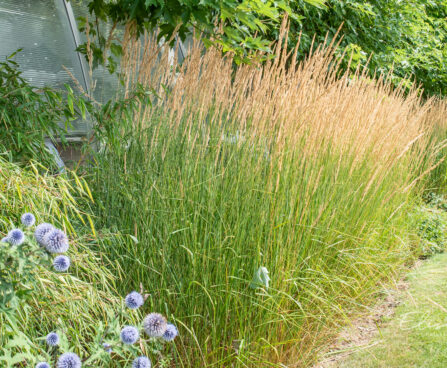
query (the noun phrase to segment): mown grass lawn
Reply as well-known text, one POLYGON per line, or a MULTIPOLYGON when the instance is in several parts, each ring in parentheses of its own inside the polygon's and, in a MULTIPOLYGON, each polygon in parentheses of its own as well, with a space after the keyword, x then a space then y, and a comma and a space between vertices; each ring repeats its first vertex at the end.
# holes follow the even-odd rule
POLYGON ((353 354, 346 360, 339 363, 339 367, 388 367, 427 367, 434 368, 447 366, 447 254, 441 254, 430 259, 410 274, 408 278, 409 287, 402 296, 402 303, 397 307, 395 316, 381 328, 379 336, 369 345, 375 345, 370 348, 359 351, 353 354))

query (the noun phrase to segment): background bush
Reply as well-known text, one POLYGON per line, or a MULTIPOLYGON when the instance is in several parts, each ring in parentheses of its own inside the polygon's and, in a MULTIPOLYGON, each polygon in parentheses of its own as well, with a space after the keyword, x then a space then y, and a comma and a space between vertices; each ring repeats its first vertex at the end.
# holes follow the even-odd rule
POLYGON ((12 162, 28 163, 32 158, 48 167, 56 167, 54 158, 45 144, 45 139, 55 142, 65 143, 65 134, 70 122, 79 116, 78 111, 85 119, 85 106, 82 100, 75 97, 69 86, 65 95, 60 92, 48 87, 38 89, 30 85, 22 76, 18 65, 13 59, 15 53, 0 63, 0 152, 12 162), (78 110, 74 111, 76 106, 78 110))

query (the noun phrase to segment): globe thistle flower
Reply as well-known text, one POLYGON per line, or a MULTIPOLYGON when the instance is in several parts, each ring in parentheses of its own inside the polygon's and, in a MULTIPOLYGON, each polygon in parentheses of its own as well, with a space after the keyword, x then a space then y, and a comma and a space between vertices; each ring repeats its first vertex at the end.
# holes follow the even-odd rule
POLYGON ((176 327, 172 324, 167 324, 167 328, 162 337, 165 341, 173 341, 178 334, 178 331, 176 327))
POLYGON ((21 216, 21 221, 24 226, 29 227, 33 225, 34 225, 35 221, 35 217, 33 214, 29 213, 26 213, 21 216))
POLYGON ((40 362, 34 367, 37 368, 50 368, 50 365, 46 362, 40 362))
POLYGON ((144 302, 143 296, 139 293, 135 291, 130 292, 125 298, 125 303, 128 308, 133 309, 138 309, 144 302))
POLYGON ((58 255, 53 261, 53 265, 54 269, 58 272, 63 272, 67 271, 70 266, 70 264, 71 262, 69 257, 62 255, 58 255))
POLYGON ((62 230, 58 229, 53 229, 46 234, 43 239, 43 244, 47 251, 51 253, 64 253, 69 249, 68 239, 66 235, 62 230))
POLYGON ((132 368, 151 368, 151 361, 145 356, 140 356, 134 360, 132 364, 132 368))
POLYGON ((75 353, 67 352, 69 353, 65 353, 60 356, 57 362, 57 368, 81 368, 82 364, 80 359, 75 353))
POLYGON ((121 339, 121 341, 125 344, 133 344, 138 340, 139 336, 139 332, 136 327, 130 326, 125 326, 121 331, 120 335, 121 339))
POLYGON ((162 337, 166 330, 167 326, 167 322, 165 317, 160 314, 156 313, 151 313, 144 318, 143 323, 143 327, 147 335, 151 337, 162 337))
POLYGON ((44 244, 44 236, 48 233, 54 229, 53 225, 52 225, 48 223, 42 223, 37 226, 34 233, 35 238, 38 243, 43 246, 44 244))
POLYGON ((58 345, 60 340, 60 339, 57 333, 55 332, 50 332, 46 337, 46 341, 47 345, 48 345, 53 347, 58 345))
POLYGON ((13 229, 8 233, 7 238, 8 242, 12 245, 16 246, 20 245, 24 242, 25 236, 21 229, 13 229))
POLYGON ((110 354, 112 352, 112 348, 110 344, 106 343, 103 343, 102 345, 105 351, 110 354))

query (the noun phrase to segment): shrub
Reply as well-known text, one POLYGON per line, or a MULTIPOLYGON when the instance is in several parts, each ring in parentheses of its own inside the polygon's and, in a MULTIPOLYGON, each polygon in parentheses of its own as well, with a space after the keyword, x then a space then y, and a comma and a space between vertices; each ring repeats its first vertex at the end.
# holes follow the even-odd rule
POLYGON ((416 229, 419 240, 417 243, 416 251, 419 256, 424 258, 437 253, 441 253, 445 251, 447 243, 446 231, 447 227, 447 204, 444 196, 433 192, 426 192, 423 197, 425 201, 424 205, 419 205, 415 210, 410 213, 410 225, 416 229))
POLYGON ((66 86, 66 94, 48 87, 38 89, 30 85, 26 80, 21 77, 21 72, 17 63, 13 61, 14 53, 0 63, 0 152, 6 155, 10 161, 26 163, 33 159, 38 161, 49 167, 55 167, 54 159, 45 144, 44 138, 48 138, 53 141, 60 140, 61 143, 65 143, 65 130, 70 126, 70 122, 80 116, 85 117, 85 105, 82 99, 76 97, 70 87, 66 86))

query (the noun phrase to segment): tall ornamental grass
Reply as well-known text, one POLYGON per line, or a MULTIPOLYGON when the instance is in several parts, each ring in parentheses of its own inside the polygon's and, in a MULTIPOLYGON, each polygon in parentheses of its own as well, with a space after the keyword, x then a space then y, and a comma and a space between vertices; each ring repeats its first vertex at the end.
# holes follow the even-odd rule
MULTIPOLYGON (((138 83, 148 88, 150 104, 121 104, 113 116, 106 116, 100 126, 106 133, 92 178, 99 222, 106 226, 119 228, 133 235, 136 241, 102 250, 113 259, 119 260, 123 271, 120 286, 127 291, 142 283, 150 288, 149 302, 154 309, 173 316, 180 331, 177 367, 302 367, 310 364, 338 326, 373 297, 381 284, 396 275, 415 255, 415 239, 407 225, 407 215, 415 193, 423 189, 429 173, 440 167, 438 152, 443 146, 442 139, 435 135, 430 117, 439 116, 442 103, 430 100, 423 103, 416 89, 405 96, 402 89, 393 89, 387 78, 370 79, 360 70, 353 74, 342 73, 332 47, 319 47, 301 63, 295 63, 296 50, 289 55, 284 44, 277 45, 275 58, 263 65, 234 65, 233 60, 212 49, 205 51, 197 44, 192 47, 186 60, 180 65, 173 54, 159 46, 154 38, 147 36, 143 42, 136 41, 130 25, 126 31, 122 70, 126 78, 126 97, 131 99, 138 83), (268 286, 250 287, 253 275, 261 267, 265 267, 271 279, 268 286)), ((437 129, 445 132, 445 115, 437 121, 437 129)), ((287 38, 284 29, 279 39, 287 38)))

